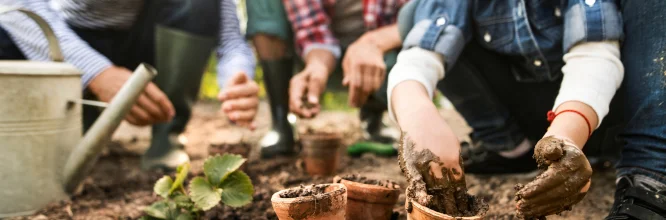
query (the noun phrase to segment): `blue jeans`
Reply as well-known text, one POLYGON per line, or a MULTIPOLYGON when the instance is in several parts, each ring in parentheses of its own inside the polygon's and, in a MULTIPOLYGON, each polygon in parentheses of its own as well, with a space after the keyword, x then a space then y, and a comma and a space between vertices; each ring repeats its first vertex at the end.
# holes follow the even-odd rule
MULTIPOLYGON (((473 130, 471 137, 474 141, 483 141, 482 147, 491 151, 503 151, 513 149, 526 138, 536 143, 545 133, 549 124, 546 118, 546 113, 551 109, 559 90, 562 75, 558 68, 553 70, 559 75, 555 81, 531 82, 521 82, 516 79, 532 73, 520 67, 512 57, 499 54, 487 49, 472 41, 466 45, 457 62, 446 74, 445 78, 438 84, 438 88, 453 104, 473 130)), ((588 155, 610 159, 615 158, 616 150, 615 136, 621 123, 620 100, 616 97, 611 105, 611 113, 604 120, 601 127, 595 131, 584 149, 588 155)))
POLYGON ((627 0, 622 2, 621 7, 625 24, 625 38, 622 48, 622 59, 625 69, 624 85, 626 89, 625 112, 624 117, 627 124, 620 137, 625 143, 622 153, 622 157, 617 166, 619 175, 644 174, 666 183, 666 34, 666 21, 663 16, 666 12, 666 1, 660 0, 643 0, 639 1, 627 0))

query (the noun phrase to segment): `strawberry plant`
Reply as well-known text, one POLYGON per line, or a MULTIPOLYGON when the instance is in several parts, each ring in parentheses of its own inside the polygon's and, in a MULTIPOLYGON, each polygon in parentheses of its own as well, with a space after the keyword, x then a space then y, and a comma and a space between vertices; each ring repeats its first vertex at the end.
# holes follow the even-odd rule
POLYGON ((169 176, 164 176, 157 181, 154 187, 154 192, 164 199, 155 203, 143 210, 147 215, 143 219, 170 219, 178 220, 199 219, 203 213, 221 203, 228 206, 235 207, 241 207, 251 202, 254 190, 250 179, 243 171, 237 170, 247 160, 238 155, 232 154, 226 154, 222 156, 218 155, 213 157, 209 157, 204 163, 204 176, 200 176, 194 177, 189 183, 187 191, 183 184, 189 172, 190 164, 186 163, 178 167, 175 179, 173 179, 169 176))

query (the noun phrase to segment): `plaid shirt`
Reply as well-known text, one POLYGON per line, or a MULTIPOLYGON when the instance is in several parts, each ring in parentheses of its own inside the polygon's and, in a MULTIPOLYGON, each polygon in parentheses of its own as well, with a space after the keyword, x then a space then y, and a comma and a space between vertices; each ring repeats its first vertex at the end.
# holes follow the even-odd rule
MULTIPOLYGON (((338 58, 341 53, 339 43, 330 29, 331 20, 329 16, 333 13, 333 10, 336 0, 282 0, 295 35, 296 46, 303 56, 313 49, 325 49, 330 51, 338 58)), ((387 25, 395 24, 400 7, 410 0, 363 0, 363 16, 366 30, 372 30, 387 25)))

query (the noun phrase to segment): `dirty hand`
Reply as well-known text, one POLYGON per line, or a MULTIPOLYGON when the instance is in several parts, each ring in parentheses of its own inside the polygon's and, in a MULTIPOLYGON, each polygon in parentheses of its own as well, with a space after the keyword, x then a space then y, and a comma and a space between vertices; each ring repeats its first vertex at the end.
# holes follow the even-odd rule
MULTIPOLYGON (((450 215, 459 216, 463 213, 467 213, 470 209, 470 202, 467 195, 466 184, 463 171, 461 167, 459 150, 455 153, 453 158, 451 155, 436 155, 439 151, 430 148, 444 148, 447 146, 439 144, 426 147, 417 147, 423 143, 434 143, 415 139, 414 143, 404 132, 400 140, 399 156, 400 166, 404 174, 408 180, 407 192, 408 202, 412 200, 424 206, 431 207, 440 207, 440 210, 436 210, 450 215)), ((408 205, 408 212, 413 205, 410 202, 408 205)))
POLYGON ((218 96, 218 99, 222 102, 221 110, 226 114, 230 121, 238 125, 254 129, 255 127, 253 121, 256 115, 259 102, 258 95, 259 88, 255 81, 251 79, 243 72, 238 72, 230 78, 218 96))
POLYGON ((343 72, 344 72, 343 85, 345 86, 349 86, 349 105, 355 107, 361 107, 367 100, 370 95, 380 88, 384 81, 386 76, 386 66, 383 59, 383 51, 376 45, 367 40, 363 40, 361 39, 350 45, 342 62, 343 72))
MULTIPOLYGON (((130 111, 125 117, 128 122, 135 125, 143 126, 157 123, 170 121, 175 114, 174 107, 167 97, 156 85, 151 82, 146 87, 133 106, 130 111)), ((114 66, 105 70, 92 80, 87 88, 102 102, 110 102, 133 73, 126 68, 114 66)))
POLYGON ((304 70, 293 77, 290 82, 289 95, 289 103, 290 111, 301 117, 307 118, 311 118, 315 116, 319 113, 320 109, 319 97, 323 92, 326 86, 326 83, 328 79, 328 72, 325 67, 316 64, 306 65, 304 70))
POLYGON ((536 177, 536 179, 523 187, 516 193, 517 207, 519 215, 526 218, 540 218, 549 215, 559 213, 566 210, 570 210, 572 206, 582 200, 590 187, 592 171, 590 164, 581 150, 569 141, 552 136, 542 138, 537 144, 534 155, 540 168, 547 167, 546 171, 536 177))

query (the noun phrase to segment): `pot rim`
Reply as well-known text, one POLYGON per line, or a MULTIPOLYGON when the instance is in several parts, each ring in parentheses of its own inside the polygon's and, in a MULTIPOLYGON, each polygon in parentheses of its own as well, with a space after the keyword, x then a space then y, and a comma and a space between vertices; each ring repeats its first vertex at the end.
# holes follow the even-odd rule
MULTIPOLYGON (((312 202, 316 200, 315 196, 310 196, 291 198, 283 198, 279 195, 285 191, 293 188, 294 187, 290 188, 284 189, 273 194, 271 198, 271 202, 274 203, 295 204, 312 202)), ((335 187, 335 189, 329 192, 325 193, 321 195, 330 195, 329 198, 341 195, 347 193, 347 189, 345 185, 338 183, 326 183, 324 184, 315 184, 318 185, 327 185, 327 187, 335 187)))
POLYGON ((348 195, 348 199, 363 201, 367 203, 386 204, 395 204, 399 198, 400 192, 400 187, 394 189, 378 185, 361 183, 345 179, 341 179, 340 183, 347 186, 348 195), (365 196, 355 193, 351 193, 352 191, 365 194, 366 195, 383 195, 376 201, 375 196, 357 197, 355 196, 365 196))
POLYGON ((400 189, 399 185, 398 188, 392 189, 388 187, 381 186, 372 184, 361 183, 345 179, 341 179, 340 182, 341 183, 343 184, 348 183, 353 186, 371 189, 381 191, 391 192, 398 191, 398 193, 400 189))
POLYGON ((77 68, 70 64, 66 63, 47 61, 38 61, 16 60, 2 60, 0 63, 0 76, 29 76, 34 75, 57 76, 76 76, 81 77, 81 72, 77 68))
POLYGON ((316 140, 329 140, 342 139, 342 133, 338 132, 317 132, 313 133, 303 133, 299 134, 299 138, 301 139, 316 140))
MULTIPOLYGON (((435 211, 412 200, 408 198, 406 204, 405 203, 406 207, 410 202, 412 204, 413 208, 414 209, 419 209, 425 215, 429 216, 429 217, 446 219, 467 220, 479 220, 484 219, 482 215, 469 216, 461 217, 455 217, 435 211)), ((413 213, 415 211, 413 210, 412 210, 413 213)))

